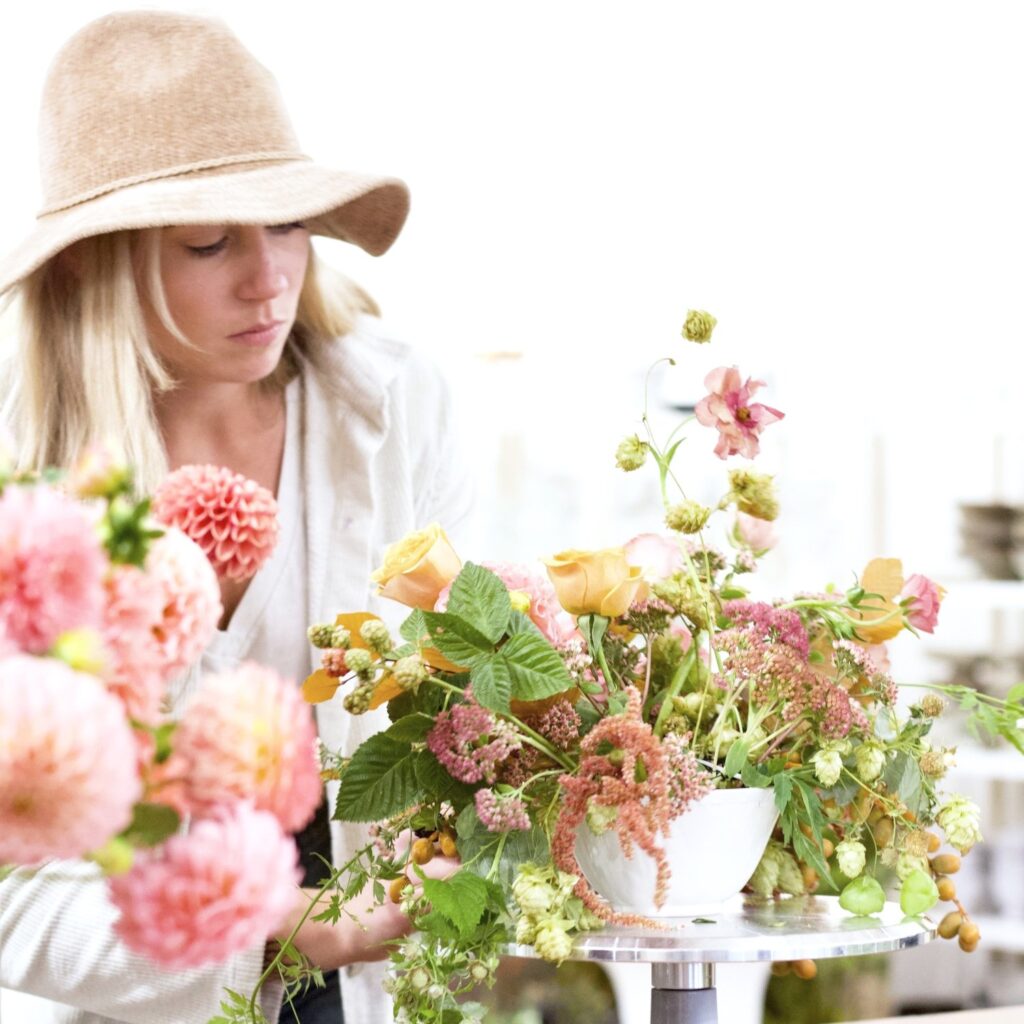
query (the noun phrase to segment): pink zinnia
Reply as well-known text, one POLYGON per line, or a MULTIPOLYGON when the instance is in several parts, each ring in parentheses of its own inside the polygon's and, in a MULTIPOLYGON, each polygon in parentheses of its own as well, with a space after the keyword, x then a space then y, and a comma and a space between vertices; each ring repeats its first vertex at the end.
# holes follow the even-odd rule
POLYGON ((121 915, 114 928, 126 945, 169 970, 225 961, 231 955, 261 943, 278 929, 297 902, 300 877, 297 850, 273 816, 243 804, 218 811, 217 817, 195 823, 188 834, 173 837, 156 851, 140 853, 130 873, 110 879, 111 898, 121 915))
POLYGON ((33 654, 46 652, 62 632, 76 628, 91 628, 98 625, 102 606, 102 576, 107 562, 95 524, 95 517, 80 503, 44 485, 28 486, 8 485, 0 498, 0 633, 6 634, 7 642, 33 654))
POLYGON ((905 614, 910 626, 923 632, 932 633, 937 622, 940 605, 945 593, 941 587, 923 575, 914 574, 907 579, 899 596, 900 602, 910 600, 905 614))
POLYGON ((237 581, 248 579, 256 573, 269 558, 276 544, 278 532, 277 503, 270 491, 251 480, 224 467, 188 465, 173 471, 159 487, 153 498, 153 513, 163 523, 176 526, 200 546, 220 576, 237 581))
POLYGON ((165 681, 185 670, 196 660, 213 635, 222 612, 219 585, 212 567, 197 545, 177 529, 170 528, 152 545, 144 569, 162 588, 162 615, 152 631, 158 646, 165 681))
POLYGON ((120 702, 93 677, 75 671, 57 660, 19 655, 0 662, 0 856, 0 863, 30 864, 48 858, 74 858, 100 846, 126 826, 141 788, 137 772, 135 742, 120 702))
POLYGON ((749 379, 743 384, 737 367, 720 367, 710 372, 705 379, 705 385, 711 393, 697 404, 695 411, 698 421, 703 425, 716 427, 721 433, 714 452, 723 459, 736 453, 752 460, 759 452, 758 436, 765 427, 784 418, 784 414, 773 408, 757 403, 751 403, 751 397, 765 382, 749 379))
POLYGON ((270 669, 245 662, 235 670, 207 677, 200 691, 188 702, 174 738, 175 752, 186 766, 187 799, 194 814, 208 814, 217 805, 238 800, 252 800, 257 809, 271 811, 289 833, 298 831, 310 821, 320 799, 322 785, 315 750, 316 732, 311 707, 302 700, 299 689, 270 669))

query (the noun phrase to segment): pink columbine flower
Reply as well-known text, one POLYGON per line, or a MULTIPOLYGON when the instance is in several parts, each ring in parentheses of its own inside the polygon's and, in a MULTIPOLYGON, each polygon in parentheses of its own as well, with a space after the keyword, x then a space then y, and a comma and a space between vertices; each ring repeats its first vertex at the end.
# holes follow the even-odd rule
POLYGON ((684 563, 683 552, 677 540, 654 533, 645 533, 636 536, 625 545, 627 562, 631 565, 641 567, 645 578, 652 580, 660 580, 667 579, 683 569, 684 563))
POLYGON ((784 418, 784 414, 776 409, 751 401, 752 396, 765 382, 748 378, 743 384, 737 367, 720 367, 710 372, 705 379, 705 385, 711 393, 697 404, 695 411, 698 421, 703 425, 716 427, 720 434, 714 453, 723 459, 736 453, 752 460, 759 452, 758 437, 765 427, 784 418))
POLYGON ((495 718, 489 711, 478 704, 456 704, 450 711, 439 712, 433 727, 426 737, 427 746, 454 779, 472 784, 484 780, 492 784, 502 762, 514 751, 520 748, 521 741, 512 726, 495 718))
POLYGON ((186 765, 187 800, 195 815, 209 814, 217 805, 238 800, 252 800, 257 809, 273 812, 287 831, 297 832, 311 820, 321 795, 321 782, 315 750, 316 731, 310 706, 302 700, 299 688, 270 669, 245 662, 234 670, 207 677, 202 687, 187 704, 174 738, 175 751, 186 765))
POLYGON ((914 574, 907 579, 899 596, 900 601, 909 601, 905 615, 907 620, 913 628, 923 632, 932 633, 937 622, 940 604, 945 594, 944 589, 928 578, 920 574, 914 574))
POLYGON ((224 467, 188 465, 173 471, 157 489, 153 499, 153 514, 163 523, 176 526, 200 546, 219 575, 238 582, 254 575, 270 557, 278 536, 277 503, 270 491, 251 480, 224 467))
POLYGON ((170 528, 151 546, 144 570, 159 583, 162 590, 162 614, 152 631, 158 645, 164 681, 186 670, 198 657, 213 635, 222 612, 219 584, 210 564, 199 547, 179 530, 170 528))
POLYGON ((173 837, 158 850, 139 854, 131 871, 109 881, 112 901, 121 914, 114 929, 128 947, 168 969, 181 969, 225 960, 231 955, 260 943, 277 930, 296 903, 300 878, 296 845, 283 832, 275 817, 243 804, 219 811, 215 817, 195 823, 188 834, 173 837))
POLYGON ((0 863, 30 864, 46 858, 75 858, 102 845, 130 822, 132 806, 142 791, 137 770, 135 741, 120 702, 106 691, 98 679, 75 671, 58 660, 17 655, 0 663, 0 863))
POLYGON ((99 623, 103 599, 102 578, 107 562, 95 524, 95 517, 79 502, 44 485, 30 487, 9 485, 0 498, 0 630, 7 638, 8 643, 30 653, 44 653, 63 631, 78 628, 95 628, 99 623))
POLYGON ((734 528, 734 535, 737 541, 747 546, 756 554, 760 555, 773 548, 778 542, 778 533, 773 523, 750 515, 738 510, 734 528))

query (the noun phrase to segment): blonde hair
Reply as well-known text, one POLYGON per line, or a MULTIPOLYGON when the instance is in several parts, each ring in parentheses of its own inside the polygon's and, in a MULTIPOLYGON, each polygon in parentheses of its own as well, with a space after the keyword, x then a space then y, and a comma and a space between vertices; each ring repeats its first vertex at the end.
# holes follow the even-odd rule
MULTIPOLYGON (((73 253, 50 260, 11 291, 17 346, 7 383, 3 416, 18 440, 18 468, 40 470, 47 466, 69 467, 89 446, 103 443, 134 468, 139 492, 151 491, 168 471, 167 458, 154 410, 154 396, 177 385, 149 344, 136 277, 137 269, 157 314, 175 333, 160 279, 157 251, 158 229, 144 232, 124 231, 92 237, 77 243, 73 253)), ((295 321, 277 369, 263 383, 266 388, 282 388, 304 362, 323 375, 328 361, 328 344, 351 331, 360 312, 379 313, 374 301, 358 286, 319 262, 312 250, 295 321)))

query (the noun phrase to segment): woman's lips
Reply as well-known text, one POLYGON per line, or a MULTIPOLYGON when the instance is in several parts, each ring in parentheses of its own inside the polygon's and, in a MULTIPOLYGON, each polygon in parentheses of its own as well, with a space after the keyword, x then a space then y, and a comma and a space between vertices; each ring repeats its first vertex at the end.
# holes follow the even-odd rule
POLYGON ((255 347, 266 346, 276 340, 284 321, 275 321, 265 325, 258 325, 247 330, 230 335, 230 339, 239 343, 255 347))

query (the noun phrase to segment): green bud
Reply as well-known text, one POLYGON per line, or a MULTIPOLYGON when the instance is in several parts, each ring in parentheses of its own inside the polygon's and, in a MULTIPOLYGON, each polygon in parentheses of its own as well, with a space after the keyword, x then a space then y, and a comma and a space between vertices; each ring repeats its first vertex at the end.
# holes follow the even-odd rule
POLYGON ((635 471, 643 465, 646 458, 647 446, 641 441, 637 435, 632 435, 621 442, 616 451, 616 466, 626 472, 635 471))
POLYGON ((573 941, 564 928, 552 922, 545 921, 540 924, 533 944, 536 951, 541 958, 554 963, 560 963, 571 955, 573 950, 573 941))
POLYGON ((731 491, 729 498, 734 501, 738 510, 759 519, 770 521, 775 520, 779 513, 779 505, 775 492, 772 476, 743 469, 733 469, 729 474, 731 491))
POLYGON ((671 529, 684 534, 693 534, 699 532, 705 525, 711 513, 711 509, 696 501, 686 500, 670 507, 667 512, 665 518, 666 525, 671 529))
POLYGON ((838 782, 843 766, 841 753, 833 748, 826 748, 814 754, 811 761, 815 776, 820 784, 829 789, 838 782))
POLYGON ((962 796, 951 795, 936 816, 936 821, 943 830, 949 843, 962 853, 969 851, 982 837, 980 830, 980 809, 978 805, 962 796))
POLYGON ((717 322, 716 318, 708 312, 700 310, 688 310, 682 329, 682 336, 689 341, 702 344, 710 341, 717 322))
POLYGON ((854 753, 857 769, 857 774, 863 782, 872 782, 880 776, 885 766, 886 757, 884 749, 875 743, 866 743, 857 747, 854 753))
POLYGON ((360 628, 360 635, 364 642, 374 651, 379 654, 384 654, 390 651, 392 647, 392 642, 390 634, 386 626, 382 621, 370 619, 363 623, 360 628))
POLYGON ((346 657, 346 664, 349 670, 357 673, 361 675, 367 672, 370 668, 372 664, 372 655, 367 651, 360 648, 356 648, 348 651, 346 657))

